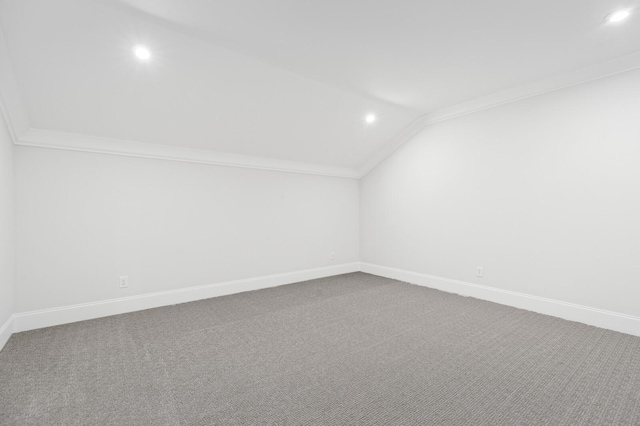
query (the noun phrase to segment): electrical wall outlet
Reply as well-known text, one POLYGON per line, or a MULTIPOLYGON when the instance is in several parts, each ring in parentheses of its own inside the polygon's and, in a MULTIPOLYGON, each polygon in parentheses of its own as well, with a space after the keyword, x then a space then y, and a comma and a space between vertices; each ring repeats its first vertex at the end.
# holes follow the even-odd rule
POLYGON ((128 288, 128 276, 121 276, 119 279, 119 288, 128 288))
POLYGON ((476 277, 478 277, 482 278, 484 273, 483 267, 479 266, 478 265, 476 273, 476 277))
POLYGON ((334 253, 333 251, 330 255, 330 260, 332 260, 332 261, 336 259, 335 251, 334 253))

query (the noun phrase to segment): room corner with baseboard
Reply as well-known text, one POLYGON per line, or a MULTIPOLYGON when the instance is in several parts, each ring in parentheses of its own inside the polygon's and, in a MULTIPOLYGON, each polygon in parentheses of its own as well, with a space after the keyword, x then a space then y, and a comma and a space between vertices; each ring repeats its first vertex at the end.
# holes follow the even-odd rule
POLYGON ((640 307, 638 303, 640 184, 640 9, 631 3, 616 6, 593 0, 512 4, 491 0, 462 5, 430 0, 314 3, 98 0, 1 0, 0 11, 0 424, 167 425, 183 424, 552 425, 640 425, 640 307))

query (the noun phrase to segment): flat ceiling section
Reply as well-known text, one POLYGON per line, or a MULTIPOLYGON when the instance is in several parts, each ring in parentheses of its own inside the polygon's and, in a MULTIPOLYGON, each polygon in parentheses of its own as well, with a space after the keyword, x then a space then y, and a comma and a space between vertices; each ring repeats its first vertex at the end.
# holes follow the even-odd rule
POLYGON ((640 21, 636 15, 620 26, 607 25, 604 18, 613 10, 640 5, 637 1, 583 0, 549 0, 523 1, 503 0, 463 1, 429 0, 332 0, 305 2, 294 0, 121 0, 121 2, 213 41, 247 53, 283 68, 426 113, 472 99, 631 53, 640 49, 640 21))

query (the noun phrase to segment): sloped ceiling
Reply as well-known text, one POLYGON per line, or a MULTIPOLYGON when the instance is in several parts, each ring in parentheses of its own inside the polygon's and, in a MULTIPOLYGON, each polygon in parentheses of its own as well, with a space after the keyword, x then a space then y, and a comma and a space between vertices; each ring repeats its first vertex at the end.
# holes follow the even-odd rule
POLYGON ((615 27, 605 25, 604 18, 611 10, 639 5, 636 0, 539 0, 531 1, 497 0, 331 0, 315 1, 281 0, 120 0, 125 4, 215 42, 243 52, 285 69, 367 95, 426 113, 495 92, 640 50, 640 20, 615 27))
MULTIPOLYGON (((89 144, 121 146, 125 141, 282 161, 333 167, 353 174, 413 133, 424 117, 457 104, 630 55, 640 50, 640 23, 635 15, 625 26, 605 25, 604 16, 617 6, 634 6, 601 0, 577 0, 522 2, 498 0, 452 2, 407 0, 381 1, 368 0, 305 2, 290 0, 0 0, 0 23, 28 122, 25 139, 52 140, 85 135, 89 144), (154 55, 148 63, 140 63, 132 54, 132 45, 147 44, 154 55), (372 112, 378 117, 376 123, 366 124, 363 117, 372 112)), ((628 68, 636 65, 635 58, 623 64, 628 68)))

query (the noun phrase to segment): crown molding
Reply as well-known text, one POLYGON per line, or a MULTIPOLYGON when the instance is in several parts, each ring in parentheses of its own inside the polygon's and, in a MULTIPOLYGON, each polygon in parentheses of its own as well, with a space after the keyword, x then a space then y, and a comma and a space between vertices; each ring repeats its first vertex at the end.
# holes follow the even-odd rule
POLYGON ((348 168, 250 156, 166 145, 140 142, 49 130, 31 128, 19 136, 15 145, 97 153, 166 160, 234 167, 326 176, 359 179, 359 174, 357 170, 348 168))
POLYGON ((363 177, 372 170, 423 129, 431 125, 488 109, 582 84, 630 71, 640 68, 640 52, 634 53, 596 64, 566 73, 540 80, 452 106, 427 114, 420 116, 360 168, 360 177, 363 177))
POLYGON ((359 169, 359 178, 363 177, 408 141, 425 127, 428 125, 428 115, 421 115, 412 122, 378 152, 359 169))

